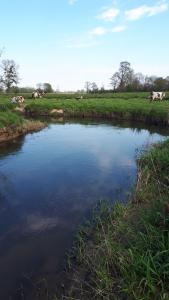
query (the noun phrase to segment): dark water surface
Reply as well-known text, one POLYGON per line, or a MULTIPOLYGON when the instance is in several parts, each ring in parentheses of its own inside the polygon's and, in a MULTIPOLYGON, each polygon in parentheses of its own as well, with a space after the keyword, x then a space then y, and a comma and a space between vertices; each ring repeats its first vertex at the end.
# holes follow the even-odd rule
POLYGON ((108 199, 112 201, 125 201, 127 193, 131 191, 135 182, 137 169, 136 164, 136 150, 157 141, 163 140, 169 132, 158 127, 141 129, 139 125, 135 125, 129 128, 127 124, 77 124, 68 123, 64 124, 53 124, 38 133, 31 134, 4 145, 0 145, 0 299, 28 299, 23 294, 23 290, 34 288, 34 280, 45 279, 54 291, 57 276, 64 265, 65 254, 72 244, 73 235, 78 227, 89 214, 94 205, 101 199, 108 199))

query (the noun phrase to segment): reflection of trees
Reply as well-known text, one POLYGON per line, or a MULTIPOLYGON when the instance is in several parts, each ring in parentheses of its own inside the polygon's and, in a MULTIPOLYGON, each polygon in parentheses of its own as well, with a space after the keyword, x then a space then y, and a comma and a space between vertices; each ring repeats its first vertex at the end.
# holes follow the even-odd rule
POLYGON ((57 122, 54 123, 61 124, 67 124, 65 123, 73 124, 92 125, 99 125, 104 124, 111 125, 115 127, 122 128, 127 128, 139 133, 142 131, 140 130, 148 130, 150 134, 154 134, 155 133, 167 136, 169 135, 169 130, 167 126, 166 127, 158 125, 158 126, 146 124, 143 122, 139 122, 132 120, 115 120, 99 119, 101 120, 95 119, 86 118, 84 119, 69 119, 63 120, 63 123, 55 121, 57 122))
POLYGON ((20 151, 24 142, 25 136, 22 136, 16 139, 5 143, 1 143, 0 146, 0 159, 12 154, 14 154, 20 151))
POLYGON ((7 202, 8 204, 7 200, 6 195, 4 191, 7 190, 8 190, 8 189, 11 185, 9 178, 7 176, 0 172, 0 210, 7 206, 7 202))
MULTIPOLYGON (((6 157, 7 156, 12 154, 12 155, 20 151, 24 142, 24 136, 20 137, 15 140, 9 142, 3 143, 0 144, 0 160, 6 157)), ((6 189, 6 191, 10 189, 11 186, 9 178, 7 176, 0 172, 0 209, 5 208, 3 207, 7 205, 7 201, 6 196, 4 192, 6 189), (5 190, 4 188, 5 185, 5 190)))

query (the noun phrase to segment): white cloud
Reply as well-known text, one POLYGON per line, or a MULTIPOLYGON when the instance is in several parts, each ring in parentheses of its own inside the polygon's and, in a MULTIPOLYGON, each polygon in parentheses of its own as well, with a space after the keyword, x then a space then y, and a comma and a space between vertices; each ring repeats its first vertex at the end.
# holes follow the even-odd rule
POLYGON ((121 32, 126 30, 126 26, 122 25, 121 26, 117 26, 112 29, 111 32, 121 32))
POLYGON ((151 6, 144 5, 127 11, 125 13, 127 20, 132 21, 137 20, 145 16, 147 16, 149 17, 163 12, 168 10, 168 4, 164 1, 160 2, 157 5, 151 6))
POLYGON ((105 21, 112 21, 118 16, 120 12, 119 9, 115 8, 110 8, 108 9, 107 9, 101 13, 101 14, 96 17, 100 19, 101 19, 105 21))
POLYGON ((150 7, 149 16, 151 16, 164 12, 168 10, 168 4, 166 3, 162 3, 159 5, 157 5, 153 7, 154 6, 150 7))
POLYGON ((91 30, 90 30, 89 34, 93 36, 101 36, 106 34, 107 32, 107 30, 103 27, 99 26, 101 27, 96 27, 91 30))
POLYGON ((73 5, 79 0, 70 0, 68 1, 69 5, 73 5))

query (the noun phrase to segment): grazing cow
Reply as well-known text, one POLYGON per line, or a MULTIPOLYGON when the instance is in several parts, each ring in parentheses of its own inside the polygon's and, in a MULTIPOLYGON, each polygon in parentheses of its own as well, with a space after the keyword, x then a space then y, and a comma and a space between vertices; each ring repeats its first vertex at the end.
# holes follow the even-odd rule
POLYGON ((165 96, 166 96, 164 92, 156 92, 152 91, 150 95, 150 101, 159 100, 161 100, 162 101, 165 96))
POLYGON ((35 98, 39 98, 39 93, 36 91, 35 90, 32 94, 32 98, 37 99, 35 98))
POLYGON ((25 100, 23 96, 16 96, 11 99, 11 103, 24 103, 25 100))
POLYGON ((32 93, 32 98, 36 99, 37 98, 42 98, 42 95, 43 97, 46 93, 46 92, 41 90, 37 90, 32 93))
POLYGON ((82 94, 81 96, 78 96, 74 98, 77 100, 83 99, 83 98, 82 94))

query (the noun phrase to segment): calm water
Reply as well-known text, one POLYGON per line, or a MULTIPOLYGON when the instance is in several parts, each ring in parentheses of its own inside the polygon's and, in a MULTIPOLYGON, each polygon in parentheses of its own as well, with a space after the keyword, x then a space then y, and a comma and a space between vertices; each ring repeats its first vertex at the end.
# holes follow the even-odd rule
POLYGON ((22 288, 26 291, 34 288, 34 282, 45 277, 50 287, 54 291, 56 279, 64 264, 65 254, 72 244, 73 235, 78 227, 89 214, 95 203, 101 199, 109 199, 113 201, 125 201, 127 193, 131 191, 136 179, 136 150, 164 138, 169 133, 159 128, 140 129, 136 124, 133 129, 124 124, 75 124, 68 123, 64 124, 54 124, 38 133, 30 134, 23 138, 14 141, 6 145, 0 145, 0 299, 28 299, 21 297, 22 288))

